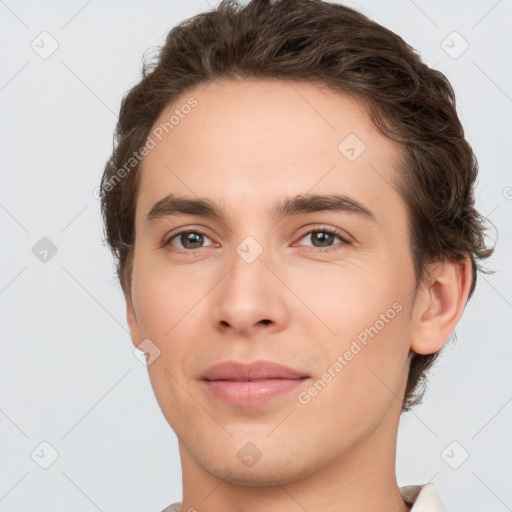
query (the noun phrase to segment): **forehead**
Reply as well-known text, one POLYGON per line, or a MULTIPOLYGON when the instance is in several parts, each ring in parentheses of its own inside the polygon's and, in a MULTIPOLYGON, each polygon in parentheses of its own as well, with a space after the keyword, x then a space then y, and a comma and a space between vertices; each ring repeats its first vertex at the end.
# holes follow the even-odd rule
POLYGON ((275 197, 300 194, 305 192, 324 193, 340 192, 356 196, 372 208, 385 207, 387 202, 396 201, 397 193, 393 186, 400 148, 375 128, 362 102, 313 83, 250 79, 246 80, 219 80, 188 89, 167 106, 154 124, 150 134, 155 144, 142 162, 137 213, 138 219, 149 211, 153 204, 169 193, 198 197, 207 197, 218 203, 242 209, 257 206, 263 208, 274 203, 275 197))

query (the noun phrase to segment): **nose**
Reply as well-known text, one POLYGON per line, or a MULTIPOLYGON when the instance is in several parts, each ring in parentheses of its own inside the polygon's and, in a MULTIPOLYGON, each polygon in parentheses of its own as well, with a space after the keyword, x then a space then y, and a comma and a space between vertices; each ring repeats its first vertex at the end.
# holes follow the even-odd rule
POLYGON ((212 318, 215 328, 226 334, 231 332, 238 337, 256 334, 277 332, 285 328, 289 315, 286 303, 286 288, 276 276, 275 268, 269 269, 269 261, 264 251, 255 261, 249 262, 242 257, 235 253, 232 259, 232 266, 228 272, 215 289, 215 293, 212 299, 212 318))

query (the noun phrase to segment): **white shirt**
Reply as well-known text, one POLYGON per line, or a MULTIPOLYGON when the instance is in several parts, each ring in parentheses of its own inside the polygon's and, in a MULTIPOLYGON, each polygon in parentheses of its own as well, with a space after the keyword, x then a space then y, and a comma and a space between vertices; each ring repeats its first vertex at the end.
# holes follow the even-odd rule
MULTIPOLYGON (((447 512, 438 495, 436 488, 432 482, 420 485, 411 485, 400 487, 400 492, 405 502, 409 505, 413 505, 410 512, 447 512)), ((180 502, 176 502, 165 508, 162 512, 180 512, 180 502)))
POLYGON ((447 512, 446 509, 440 499, 433 482, 429 482, 422 485, 411 485, 400 487, 400 492, 405 502, 410 505, 413 504, 410 512, 447 512))

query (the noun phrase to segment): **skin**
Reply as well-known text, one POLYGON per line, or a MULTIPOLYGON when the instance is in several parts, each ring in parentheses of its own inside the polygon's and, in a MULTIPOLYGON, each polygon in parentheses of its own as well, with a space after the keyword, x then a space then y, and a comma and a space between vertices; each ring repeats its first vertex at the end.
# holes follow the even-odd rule
POLYGON ((412 351, 426 355, 443 348, 463 312, 470 286, 470 261, 432 264, 429 278, 414 295, 415 279, 409 247, 406 204, 393 186, 401 148, 374 128, 364 107, 357 101, 307 83, 288 83, 284 81, 243 80, 215 82, 185 91, 157 120, 156 127, 193 96, 199 104, 144 158, 136 211, 136 236, 131 295, 127 297, 127 317, 134 346, 149 337, 161 353, 148 367, 151 383, 162 412, 178 437, 183 479, 182 510, 295 512, 304 511, 409 511, 401 497, 395 476, 396 436, 412 351), (310 376, 300 387, 257 408, 233 407, 211 396, 203 387, 198 375, 210 366, 228 359, 243 362, 266 359, 290 366, 310 376), (306 192, 322 194, 338 193, 352 197, 374 213, 376 223, 354 213, 323 211, 273 219, 270 210, 276 200, 306 192), (298 394, 309 389, 348 348, 360 332, 378 320, 396 302, 403 307, 355 357, 307 404, 299 403, 298 394), (224 210, 226 222, 189 214, 163 218, 146 224, 146 217, 153 204, 170 193, 213 200, 224 210), (167 248, 158 244, 179 230, 196 228, 207 234, 198 250, 178 236, 167 248), (355 161, 349 161, 337 147, 349 134, 355 134, 367 148, 355 161), (235 251, 247 236, 253 236, 264 252, 250 264, 235 251), (244 466, 236 454, 248 441, 255 445, 263 457, 251 467, 244 466), (324 249, 310 232, 323 226, 339 230, 350 245, 335 236, 324 249))

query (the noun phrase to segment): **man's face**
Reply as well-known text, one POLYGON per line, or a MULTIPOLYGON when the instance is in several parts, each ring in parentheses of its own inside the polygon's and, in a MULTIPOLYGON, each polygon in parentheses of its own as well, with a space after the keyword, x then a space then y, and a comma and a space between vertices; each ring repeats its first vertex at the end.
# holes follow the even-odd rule
POLYGON ((136 235, 131 298, 128 302, 128 316, 134 345, 149 338, 161 353, 148 367, 153 390, 165 417, 179 438, 182 463, 230 481, 255 485, 286 483, 355 454, 363 445, 394 440, 408 371, 414 274, 409 248, 406 204, 393 187, 400 149, 373 126, 363 106, 354 100, 307 84, 250 80, 237 82, 218 81, 186 92, 160 116, 154 127, 166 122, 177 108, 182 114, 176 124, 149 153, 143 163, 136 213, 136 235), (227 361, 243 364, 264 360, 294 368, 303 379, 245 383, 205 381, 202 376, 211 366, 227 361), (154 205, 168 195, 211 202, 222 212, 223 218, 185 213, 147 217, 154 205), (276 216, 274 206, 304 194, 319 196, 345 196, 352 201, 352 209, 296 209, 276 216), (181 109, 192 96, 197 102, 196 107, 181 109))

